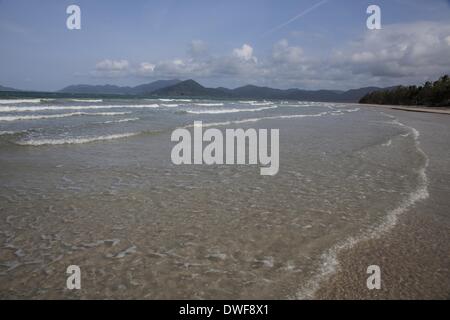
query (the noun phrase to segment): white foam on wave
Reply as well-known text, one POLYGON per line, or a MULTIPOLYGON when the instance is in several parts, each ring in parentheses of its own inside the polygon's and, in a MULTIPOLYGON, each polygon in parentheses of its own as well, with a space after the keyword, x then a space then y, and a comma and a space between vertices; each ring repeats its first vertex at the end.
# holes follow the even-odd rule
MULTIPOLYGON (((221 126, 238 124, 256 122, 265 120, 286 119, 304 118, 309 117, 319 117, 323 116, 327 114, 327 112, 323 112, 316 114, 294 115, 273 116, 269 117, 253 118, 239 120, 227 121, 223 122, 207 123, 203 123, 202 126, 204 127, 208 127, 221 126)), ((194 127, 194 125, 190 125, 185 127, 186 128, 194 127)))
POLYGON ((76 144, 81 144, 102 141, 112 140, 119 139, 138 135, 141 133, 124 133, 122 134, 118 134, 99 136, 93 137, 75 138, 53 139, 45 139, 31 140, 21 141, 15 142, 19 145, 26 146, 34 146, 53 145, 76 144))
POLYGON ((289 108, 287 107, 294 108, 304 108, 317 107, 317 106, 310 104, 291 104, 293 103, 289 104, 286 103, 282 104, 281 103, 280 107, 284 107, 289 108))
POLYGON ((180 105, 178 104, 161 104, 161 106, 170 108, 177 107, 180 105))
POLYGON ((189 99, 158 99, 159 101, 166 102, 190 102, 193 100, 189 99))
POLYGON ((131 112, 96 112, 92 113, 84 113, 85 115, 102 116, 109 116, 124 115, 131 114, 131 112))
POLYGON ((265 110, 277 108, 277 106, 272 106, 268 107, 259 108, 247 109, 240 109, 234 108, 230 109, 210 110, 202 110, 196 111, 194 110, 186 111, 187 113, 196 114, 224 114, 228 113, 247 112, 257 112, 265 110))
POLYGON ((348 109, 334 109, 334 107, 330 106, 326 106, 331 110, 332 110, 330 114, 334 116, 344 115, 342 114, 347 113, 357 112, 360 111, 360 108, 348 109))
POLYGON ((77 116, 107 116, 122 115, 127 113, 117 113, 113 112, 107 113, 109 112, 99 113, 74 112, 74 113, 57 114, 51 115, 40 115, 18 116, 6 116, 0 117, 0 121, 6 121, 8 122, 24 120, 33 120, 50 119, 61 118, 77 116))
POLYGON ((0 131, 0 136, 3 135, 12 135, 18 132, 12 131, 0 131))
POLYGON ((95 103, 99 103, 103 102, 103 99, 67 99, 74 102, 78 102, 95 103))
POLYGON ((120 123, 136 121, 140 119, 141 118, 127 118, 118 120, 113 120, 102 122, 100 123, 104 124, 119 123, 120 123))
POLYGON ((142 109, 147 108, 157 108, 160 106, 157 104, 151 104, 147 105, 99 105, 77 106, 32 106, 22 107, 8 106, 0 107, 0 112, 20 112, 35 111, 58 110, 83 110, 104 109, 127 108, 138 108, 142 109))
POLYGON ((246 100, 242 100, 244 101, 237 101, 241 104, 249 104, 255 106, 264 106, 271 105, 275 104, 272 102, 264 101, 246 100))
POLYGON ((194 105, 201 106, 211 107, 218 106, 222 106, 225 104, 223 103, 197 103, 194 105))
POLYGON ((398 222, 400 216, 406 212, 418 202, 429 198, 428 184, 429 184, 426 170, 429 164, 429 159, 425 152, 421 149, 419 140, 420 134, 418 130, 403 124, 393 117, 386 114, 390 119, 394 118, 391 123, 407 129, 413 137, 414 144, 418 153, 423 159, 423 165, 416 172, 418 176, 418 184, 415 190, 402 200, 396 208, 388 212, 386 217, 381 224, 373 228, 358 236, 352 236, 332 247, 321 256, 321 265, 317 272, 295 295, 294 299, 312 299, 322 283, 330 279, 339 269, 339 264, 338 255, 341 251, 350 249, 362 241, 379 238, 384 234, 392 229, 398 222))
POLYGON ((41 99, 0 99, 0 104, 12 104, 29 103, 40 103, 41 101, 41 99))
POLYGON ((249 103, 253 106, 267 106, 275 104, 272 102, 251 102, 253 103, 249 103))

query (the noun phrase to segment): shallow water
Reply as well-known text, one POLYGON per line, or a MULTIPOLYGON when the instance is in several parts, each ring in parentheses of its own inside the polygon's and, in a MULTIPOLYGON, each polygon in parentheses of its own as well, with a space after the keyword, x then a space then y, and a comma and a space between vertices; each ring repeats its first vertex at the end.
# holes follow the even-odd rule
POLYGON ((250 101, 144 100, 77 101, 67 100, 0 101, 0 169, 0 297, 5 298, 207 298, 284 298, 308 296, 324 278, 335 269, 335 251, 366 237, 372 237, 395 224, 397 216, 427 196, 427 156, 420 147, 420 132, 389 114, 355 105, 282 101, 250 101), (211 128, 280 128, 280 172, 275 176, 260 176, 258 166, 241 166, 172 165, 170 158, 171 148, 170 135, 175 128, 192 126, 198 119, 211 128), (66 290, 66 268, 74 263, 82 269, 82 291, 66 290))

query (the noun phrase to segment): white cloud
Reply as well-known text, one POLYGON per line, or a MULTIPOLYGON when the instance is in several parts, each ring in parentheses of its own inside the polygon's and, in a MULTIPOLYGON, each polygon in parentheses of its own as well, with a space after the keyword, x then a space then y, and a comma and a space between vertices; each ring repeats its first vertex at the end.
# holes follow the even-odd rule
POLYGON ((296 64, 300 63, 304 61, 303 52, 302 48, 293 46, 289 46, 288 40, 284 39, 277 43, 274 47, 273 51, 272 56, 275 62, 292 64, 296 64))
POLYGON ((105 59, 100 61, 96 64, 95 69, 91 74, 97 77, 120 77, 128 75, 130 71, 130 63, 126 60, 117 60, 105 59))
POLYGON ((106 59, 101 61, 96 64, 96 70, 101 71, 121 71, 125 70, 129 68, 129 62, 126 60, 114 60, 106 59))
POLYGON ((209 71, 210 67, 207 63, 199 61, 192 59, 175 59, 171 60, 167 60, 158 62, 155 67, 154 71, 154 75, 157 77, 166 78, 170 77, 179 78, 191 78, 202 77, 207 76, 209 71))
POLYGON ((362 40, 349 46, 337 55, 338 66, 349 68, 354 74, 366 74, 367 76, 390 77, 396 78, 428 76, 435 77, 450 70, 450 47, 447 40, 450 33, 450 24, 427 22, 383 26, 383 30, 370 31, 365 34, 362 40))
POLYGON ((376 60, 376 57, 374 53, 370 52, 356 52, 358 53, 353 53, 351 57, 351 61, 357 63, 367 63, 376 60))
POLYGON ((147 62, 141 62, 137 70, 137 74, 143 76, 145 76, 152 75, 156 66, 157 65, 147 62))
POLYGON ((448 36, 447 38, 446 36, 446 41, 449 47, 450 45, 450 36, 448 36))
POLYGON ((421 22, 408 24, 384 25, 382 30, 370 30, 363 34, 360 39, 344 44, 327 53, 309 52, 296 45, 291 45, 285 38, 276 43, 269 55, 256 58, 253 47, 247 43, 233 50, 227 55, 215 55, 203 54, 207 44, 201 41, 194 41, 189 45, 187 57, 177 58, 156 62, 145 62, 133 67, 125 60, 103 60, 97 64, 96 71, 104 75, 136 75, 154 78, 191 78, 205 81, 206 85, 211 82, 241 85, 247 83, 280 87, 321 88, 340 88, 359 87, 371 85, 387 86, 399 84, 420 83, 429 79, 434 79, 445 73, 450 73, 450 23, 421 22))
POLYGON ((272 73, 280 82, 291 83, 296 86, 302 86, 307 87, 311 84, 317 88, 359 87, 371 85, 384 86, 403 84, 421 83, 430 79, 435 79, 446 73, 450 73, 450 27, 450 23, 436 22, 421 22, 415 23, 384 25, 382 30, 369 30, 356 40, 342 45, 327 55, 315 58, 313 54, 295 55, 301 59, 286 59, 282 49, 289 48, 287 41, 280 42, 274 49, 274 60, 277 61, 284 56, 285 67, 275 69, 272 73), (289 64, 285 62, 291 60, 289 64))
POLYGON ((246 44, 244 44, 241 48, 237 48, 233 50, 233 56, 234 56, 245 61, 251 61, 256 63, 257 62, 257 58, 253 56, 253 49, 250 45, 246 44))

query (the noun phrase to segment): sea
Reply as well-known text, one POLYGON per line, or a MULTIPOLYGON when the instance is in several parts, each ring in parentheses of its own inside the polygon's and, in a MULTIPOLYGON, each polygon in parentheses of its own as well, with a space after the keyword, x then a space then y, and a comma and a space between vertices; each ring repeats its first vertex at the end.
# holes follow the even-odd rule
POLYGON ((233 299, 287 299, 308 298, 339 269, 338 252, 367 239, 379 237, 390 231, 409 209, 429 197, 429 158, 421 143, 421 132, 406 113, 354 104, 271 100, 129 99, 1 99, 0 107, 0 298, 22 298, 233 299), (173 165, 171 133, 178 128, 192 129, 193 121, 202 121, 205 126, 220 129, 279 129, 279 173, 273 176, 261 176, 259 165, 173 165), (81 274, 81 290, 67 289, 67 268, 72 265, 80 266, 81 274))

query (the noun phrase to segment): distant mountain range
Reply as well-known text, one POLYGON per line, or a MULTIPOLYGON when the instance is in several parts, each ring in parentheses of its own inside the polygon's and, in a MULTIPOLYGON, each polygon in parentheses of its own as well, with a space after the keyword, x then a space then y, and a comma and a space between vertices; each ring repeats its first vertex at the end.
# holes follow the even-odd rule
POLYGON ((13 88, 1 86, 0 84, 0 91, 20 91, 18 90, 13 88))
POLYGON ((128 95, 137 95, 141 96, 150 95, 154 92, 160 89, 168 87, 173 86, 181 82, 180 80, 160 80, 149 83, 141 85, 134 87, 124 87, 112 85, 73 85, 66 87, 58 92, 64 93, 79 94, 105 94, 128 95))
POLYGON ((0 91, 2 96, 13 96, 18 95, 23 96, 44 97, 51 96, 57 98, 71 96, 90 97, 113 96, 128 97, 169 97, 174 98, 178 97, 224 99, 253 99, 257 100, 264 99, 297 100, 324 102, 357 102, 363 97, 370 93, 387 89, 389 88, 367 87, 345 91, 333 90, 312 90, 290 89, 285 90, 249 85, 231 89, 221 87, 215 88, 211 88, 205 87, 193 80, 187 80, 183 81, 175 79, 171 80, 160 80, 145 84, 133 87, 127 86, 105 85, 86 85, 84 84, 68 86, 56 92, 29 92, 7 87, 0 86, 0 91))
POLYGON ((313 91, 309 90, 291 89, 284 90, 250 85, 245 86, 234 89, 229 89, 221 87, 217 88, 209 88, 205 87, 193 80, 179 81, 181 80, 161 80, 133 87, 123 87, 111 85, 75 85, 69 86, 59 91, 60 93, 75 94, 92 94, 99 95, 103 94, 112 95, 126 95, 156 97, 179 97, 202 98, 261 99, 275 99, 298 100, 333 102, 358 102, 362 97, 371 92, 382 90, 382 88, 376 87, 368 87, 346 91, 328 90, 317 90, 313 91))

